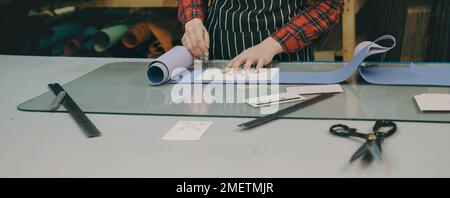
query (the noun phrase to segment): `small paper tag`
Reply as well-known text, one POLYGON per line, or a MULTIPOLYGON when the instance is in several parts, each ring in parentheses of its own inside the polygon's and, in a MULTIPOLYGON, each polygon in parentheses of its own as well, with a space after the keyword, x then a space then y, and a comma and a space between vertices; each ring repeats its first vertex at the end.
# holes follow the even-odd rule
POLYGON ((195 141, 199 140, 208 129, 211 126, 212 122, 208 121, 179 121, 163 136, 162 140, 167 140, 188 141, 195 141))
POLYGON ((260 107, 278 104, 290 102, 305 100, 306 98, 300 95, 291 93, 289 92, 285 92, 287 93, 282 93, 264 96, 253 98, 245 99, 244 101, 248 104, 254 107, 260 107))
POLYGON ((311 94, 332 93, 342 93, 343 91, 340 85, 338 84, 330 84, 328 85, 315 85, 305 86, 287 87, 286 90, 288 92, 298 94, 304 94, 302 95, 311 94))
POLYGON ((418 95, 414 96, 414 98, 419 107, 421 111, 450 111, 450 94, 420 94, 422 95, 418 95))

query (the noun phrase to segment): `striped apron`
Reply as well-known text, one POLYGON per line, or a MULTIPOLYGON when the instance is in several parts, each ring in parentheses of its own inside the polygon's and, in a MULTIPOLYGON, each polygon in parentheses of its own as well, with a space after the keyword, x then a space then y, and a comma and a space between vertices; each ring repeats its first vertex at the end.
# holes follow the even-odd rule
MULTIPOLYGON (((246 49, 258 44, 276 31, 289 21, 293 17, 301 12, 306 6, 306 0, 213 0, 208 8, 207 16, 205 25, 209 32, 211 41, 210 50, 210 58, 215 59, 232 59, 246 49)), ((283 53, 275 56, 273 60, 284 61, 309 61, 314 59, 309 46, 302 50, 289 54, 283 53)))

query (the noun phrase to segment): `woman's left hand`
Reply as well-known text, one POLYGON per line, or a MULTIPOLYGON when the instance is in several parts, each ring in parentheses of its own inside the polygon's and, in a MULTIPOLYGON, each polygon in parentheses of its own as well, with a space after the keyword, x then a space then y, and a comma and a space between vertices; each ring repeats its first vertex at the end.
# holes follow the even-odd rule
POLYGON ((283 52, 284 51, 280 44, 270 36, 263 41, 257 45, 256 45, 245 50, 237 56, 230 61, 227 65, 227 71, 232 72, 238 70, 241 65, 244 64, 243 71, 248 71, 252 65, 256 65, 257 70, 270 63, 275 55, 283 52))

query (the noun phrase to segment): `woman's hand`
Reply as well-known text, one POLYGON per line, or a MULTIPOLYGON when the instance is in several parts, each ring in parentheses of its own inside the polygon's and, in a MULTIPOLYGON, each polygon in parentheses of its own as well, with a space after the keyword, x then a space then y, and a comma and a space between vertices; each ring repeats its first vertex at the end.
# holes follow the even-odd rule
POLYGON ((195 59, 199 59, 207 55, 208 55, 209 43, 210 43, 208 31, 207 30, 200 19, 196 18, 194 18, 186 23, 185 26, 185 32, 182 38, 182 43, 194 57, 195 59))
POLYGON ((283 52, 284 51, 280 44, 270 36, 263 41, 259 44, 245 50, 229 62, 227 66, 227 71, 232 72, 238 70, 241 65, 244 64, 243 71, 248 71, 252 65, 256 65, 256 69, 258 70, 264 66, 270 63, 275 55, 283 52))

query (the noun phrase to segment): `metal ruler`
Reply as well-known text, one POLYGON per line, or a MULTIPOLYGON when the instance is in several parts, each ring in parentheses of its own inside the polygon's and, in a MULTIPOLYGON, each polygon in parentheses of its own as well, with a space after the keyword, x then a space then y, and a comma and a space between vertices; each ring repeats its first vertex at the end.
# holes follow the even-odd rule
POLYGON ((86 136, 90 138, 91 137, 96 137, 101 135, 101 133, 86 115, 75 102, 70 96, 62 87, 60 84, 56 83, 51 83, 53 84, 48 84, 48 85, 51 90, 55 95, 59 95, 62 92, 66 93, 65 94, 64 98, 62 98, 61 103, 67 110, 72 117, 82 129, 86 136))
POLYGON ((335 94, 333 93, 325 93, 327 94, 322 94, 311 97, 310 98, 306 100, 278 111, 272 114, 269 114, 263 117, 238 125, 243 130, 245 130, 253 128, 282 117, 283 116, 291 113, 306 107, 314 104, 318 102, 326 99, 331 97, 335 94))

